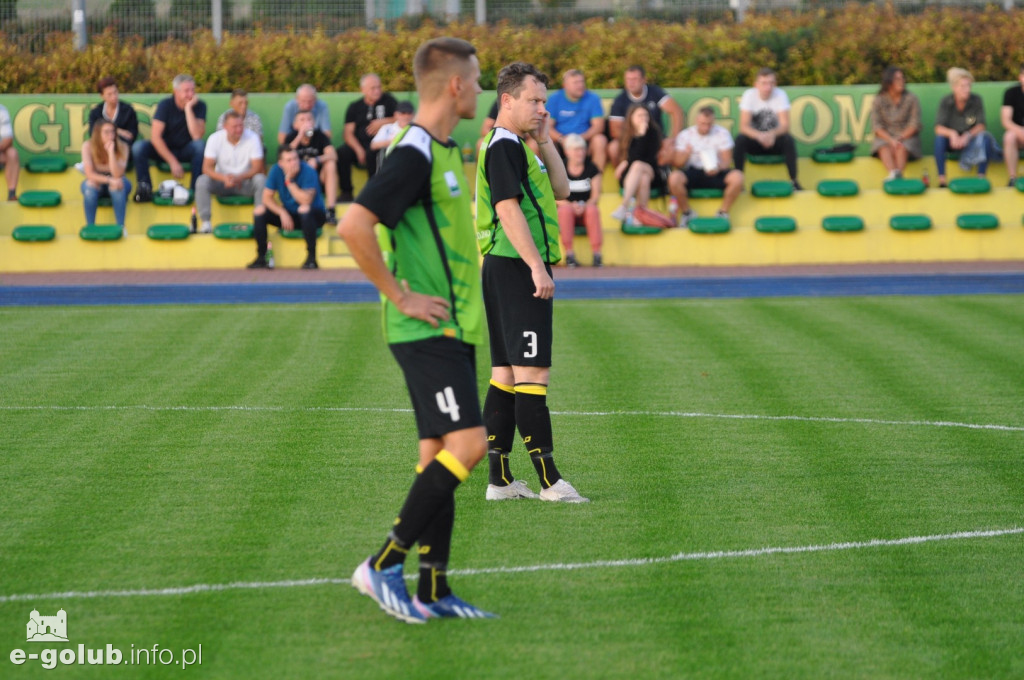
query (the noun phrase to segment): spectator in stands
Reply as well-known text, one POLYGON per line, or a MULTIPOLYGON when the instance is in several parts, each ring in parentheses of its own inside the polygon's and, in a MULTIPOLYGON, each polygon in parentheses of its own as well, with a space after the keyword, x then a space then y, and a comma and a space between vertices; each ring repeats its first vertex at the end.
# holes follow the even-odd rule
POLYGON ((14 139, 12 122, 9 112, 4 106, 0 105, 0 166, 4 169, 8 190, 8 201, 17 201, 17 184, 20 172, 20 161, 18 152, 13 143, 14 139))
POLYGON ((1005 130, 1003 149, 1009 176, 1009 186, 1014 186, 1016 182, 1019 157, 1019 150, 1024 143, 1024 64, 1022 64, 1018 72, 1019 85, 1009 87, 1004 94, 1001 110, 1001 121, 1005 130))
POLYGON ((587 90, 584 74, 578 69, 570 69, 563 75, 563 88, 550 96, 546 105, 551 118, 550 132, 552 139, 564 153, 563 138, 570 134, 579 134, 587 144, 587 153, 598 168, 605 168, 607 149, 607 139, 603 133, 604 127, 604 113, 600 97, 595 93, 587 90))
POLYGON ((870 153, 880 159, 888 172, 888 179, 901 178, 909 160, 919 159, 922 154, 921 143, 919 134, 922 126, 920 102, 915 95, 907 91, 905 74, 899 67, 889 66, 884 70, 880 89, 874 100, 871 113, 874 139, 870 153))
POLYGON ((939 187, 947 187, 946 168, 946 155, 949 150, 960 152, 960 165, 965 170, 976 164, 978 176, 985 177, 989 160, 998 159, 1001 155, 994 138, 986 129, 984 103, 980 96, 971 92, 974 79, 970 72, 963 68, 953 67, 947 71, 947 81, 953 92, 940 100, 934 128, 935 134, 934 151, 939 187))
POLYGON ((244 127, 244 117, 232 109, 224 115, 224 128, 213 133, 207 141, 204 153, 203 174, 197 179, 195 201, 200 224, 200 233, 212 233, 211 217, 212 213, 212 195, 225 196, 248 196, 253 198, 255 207, 261 205, 264 185, 266 181, 264 155, 262 141, 254 132, 244 127))
POLYGON ((130 148, 121 137, 114 122, 100 118, 94 122, 91 128, 90 138, 83 142, 81 151, 82 159, 82 168, 85 178, 81 185, 86 223, 92 225, 95 221, 99 198, 110 197, 114 211, 116 223, 123 229, 125 225, 126 207, 132 184, 125 176, 130 148))
POLYGON ((269 268, 266 258, 268 233, 268 225, 272 224, 290 232, 297 227, 302 229, 308 253, 302 269, 318 269, 316 254, 317 231, 323 226, 326 218, 324 204, 316 171, 309 165, 300 161, 297 152, 289 146, 279 146, 277 163, 271 168, 264 188, 262 204, 254 208, 254 236, 257 246, 257 258, 248 265, 249 269, 269 268))
POLYGON ((91 110, 88 119, 88 128, 92 130, 97 120, 102 119, 112 122, 116 127, 118 137, 127 144, 130 152, 132 146, 138 138, 138 121, 135 109, 130 104, 122 104, 119 100, 119 89, 114 78, 108 76, 100 79, 97 83, 97 90, 100 94, 103 101, 91 110))
POLYGON ((330 115, 328 105, 318 98, 316 88, 309 84, 304 84, 297 88, 295 97, 287 102, 283 109, 282 117, 278 132, 278 145, 282 144, 287 136, 293 131, 295 115, 300 111, 309 111, 313 113, 316 126, 330 139, 332 137, 330 115))
POLYGON ((376 163, 367 161, 368 157, 372 159, 370 151, 370 142, 382 126, 393 122, 397 101, 392 95, 383 91, 380 76, 369 72, 360 78, 361 98, 351 103, 346 111, 343 143, 338 148, 339 179, 342 202, 351 202, 353 198, 352 169, 354 165, 364 166, 371 178, 376 172, 376 163))
POLYGON ((732 168, 733 139, 725 128, 715 123, 715 110, 709 106, 700 109, 694 125, 681 132, 675 140, 673 166, 681 169, 672 171, 668 180, 669 191, 677 200, 681 226, 685 226, 698 214, 689 207, 689 189, 723 189, 723 200, 716 216, 728 219, 728 212, 743 188, 743 172, 732 168))
POLYGON ((593 257, 593 266, 602 267, 602 236, 599 203, 601 192, 601 183, 602 171, 587 155, 587 145, 585 140, 580 134, 572 133, 563 137, 562 143, 566 158, 566 170, 569 182, 569 197, 565 200, 557 201, 558 218, 562 245, 565 252, 565 264, 570 267, 578 267, 573 246, 576 226, 585 226, 593 257))
POLYGON ((803 190, 797 179, 797 151, 794 139, 790 134, 790 102, 786 93, 777 86, 777 76, 774 70, 762 67, 756 75, 754 87, 746 90, 741 97, 739 134, 735 141, 734 158, 736 169, 743 171, 747 155, 783 155, 789 176, 795 190, 803 190))
POLYGON ((624 88, 611 104, 608 123, 609 138, 608 147, 608 162, 617 167, 625 155, 621 138, 623 134, 623 125, 629 109, 632 105, 639 104, 647 108, 650 120, 662 135, 663 145, 659 162, 663 165, 670 165, 672 157, 672 141, 684 127, 684 115, 680 106, 659 86, 647 83, 645 70, 642 66, 635 65, 628 67, 624 75, 624 88), (671 122, 670 132, 666 137, 663 125, 663 114, 668 114, 671 122))
POLYGON ((226 117, 230 111, 236 111, 242 118, 244 128, 253 132, 260 140, 263 144, 263 131, 262 122, 259 115, 249 109, 248 104, 248 94, 246 90, 241 88, 237 88, 232 91, 229 104, 229 109, 221 114, 218 118, 216 126, 217 131, 224 129, 224 122, 226 117))
POLYGON ((624 158, 620 161, 615 170, 616 177, 623 189, 623 201, 621 206, 613 212, 612 218, 627 222, 631 220, 634 206, 646 208, 650 199, 652 189, 657 189, 663 193, 666 189, 667 168, 659 164, 659 157, 663 143, 661 130, 651 120, 649 108, 642 103, 631 105, 626 115, 626 121, 622 131, 621 142, 624 158))
POLYGON ((398 103, 395 110, 395 121, 381 127, 371 141, 370 147, 376 154, 377 169, 379 170, 384 159, 384 152, 399 132, 410 124, 415 114, 415 108, 410 101, 403 100, 398 103))
POLYGON ((206 126, 206 104, 197 97, 195 80, 191 75, 181 74, 174 78, 172 86, 173 94, 158 103, 151 125, 151 140, 137 140, 132 148, 138 187, 135 196, 136 202, 150 202, 153 197, 149 166, 151 160, 163 160, 169 165, 172 176, 176 179, 184 178, 183 160, 191 164, 191 188, 194 192, 196 179, 202 171, 206 126))
POLYGON ((337 154, 328 137, 316 126, 313 114, 309 111, 299 111, 293 121, 294 130, 285 138, 284 144, 296 150, 301 161, 313 168, 317 173, 324 191, 326 203, 326 221, 331 224, 336 224, 336 207, 338 188, 337 154))

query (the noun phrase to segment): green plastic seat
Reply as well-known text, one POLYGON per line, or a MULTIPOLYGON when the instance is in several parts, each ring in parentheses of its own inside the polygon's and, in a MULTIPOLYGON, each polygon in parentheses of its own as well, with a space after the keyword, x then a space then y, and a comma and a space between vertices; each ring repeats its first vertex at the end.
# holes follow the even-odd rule
POLYGON ((660 233, 665 230, 659 227, 648 226, 639 224, 628 224, 623 222, 621 229, 624 234, 631 235, 651 235, 660 233))
POLYGON ((963 177, 953 179, 949 182, 948 187, 952 193, 961 194, 983 194, 991 191, 991 184, 987 178, 983 177, 963 177))
POLYGON ((67 169, 68 165, 67 161, 62 157, 50 156, 39 156, 29 159, 25 167, 27 171, 33 173, 59 173, 63 172, 67 169))
POLYGON ((752 195, 759 198, 776 197, 786 197, 791 196, 794 190, 791 182, 787 180, 761 180, 754 183, 752 187, 752 195))
POLYGON ((1024 177, 1021 177, 1016 180, 1015 186, 1018 191, 1023 192, 1024 192, 1024 177))
POLYGON ((244 223, 224 223, 216 226, 213 231, 215 237, 221 239, 235 240, 252 239, 254 228, 252 224, 244 223))
POLYGON ((748 154, 746 158, 748 162, 757 165, 769 165, 782 164, 786 161, 784 155, 770 154, 748 154))
POLYGON ((762 233, 784 233, 796 231, 796 219, 786 216, 764 216, 755 219, 755 230, 762 233))
MULTIPOLYGON (((279 230, 282 237, 290 239, 303 239, 304 235, 302 229, 296 224, 296 228, 289 231, 283 229, 279 230)), ((318 239, 322 235, 323 231, 322 227, 317 229, 317 235, 318 239)))
POLYGON ((891 216, 889 223, 891 228, 898 231, 914 231, 927 230, 932 227, 932 223, 931 219, 928 215, 918 214, 900 214, 891 216))
POLYGON ((86 225, 82 227, 79 233, 80 237, 84 240, 91 241, 112 241, 121 239, 123 235, 123 228, 117 225, 95 225, 86 225))
POLYGON ((730 223, 728 219, 723 217, 698 217, 689 220, 688 227, 691 232, 699 234, 716 234, 729 232, 730 227, 730 223))
POLYGON ((812 152, 812 160, 818 163, 847 163, 852 162, 854 155, 854 151, 834 152, 824 149, 817 149, 812 152))
MULTIPOLYGON (((174 206, 173 199, 162 197, 154 193, 153 200, 154 205, 163 206, 185 207, 183 206, 174 206)), ((191 205, 194 200, 194 191, 190 190, 188 202, 186 205, 191 205)))
MULTIPOLYGON (((165 160, 161 160, 156 163, 158 169, 166 173, 170 173, 170 166, 165 160)), ((189 173, 191 170, 191 163, 187 161, 180 163, 185 173, 189 173)))
POLYGON ((724 194, 723 189, 707 188, 696 188, 688 191, 689 197, 695 199, 711 199, 722 198, 724 194))
POLYGON ((957 216, 956 223, 959 228, 967 230, 988 230, 998 228, 999 224, 998 218, 995 214, 987 213, 966 213, 957 216))
POLYGON ((886 180, 883 184, 883 188, 886 194, 893 195, 918 195, 924 193, 926 186, 923 181, 919 179, 901 178, 886 180))
POLYGON ((12 230, 12 236, 14 240, 25 242, 37 242, 50 241, 54 239, 56 235, 56 231, 54 227, 49 225, 21 225, 12 230))
POLYGON ((845 197, 856 196, 859 192, 859 186, 854 180, 824 180, 818 183, 817 190, 820 196, 827 197, 845 197))
POLYGON ((35 190, 23 192, 18 198, 19 204, 25 207, 54 207, 60 205, 62 198, 60 192, 53 190, 35 190))
POLYGON ((864 223, 862 217, 851 215, 845 215, 841 216, 828 216, 823 219, 822 225, 825 230, 831 232, 847 232, 860 231, 864 229, 864 223))
POLYGON ((150 239, 157 240, 183 240, 189 237, 190 231, 189 227, 184 224, 156 224, 150 226, 147 230, 147 235, 150 239))
POLYGON ((221 205, 230 206, 254 205, 254 200, 253 196, 239 195, 224 195, 226 196, 217 195, 216 198, 221 205))

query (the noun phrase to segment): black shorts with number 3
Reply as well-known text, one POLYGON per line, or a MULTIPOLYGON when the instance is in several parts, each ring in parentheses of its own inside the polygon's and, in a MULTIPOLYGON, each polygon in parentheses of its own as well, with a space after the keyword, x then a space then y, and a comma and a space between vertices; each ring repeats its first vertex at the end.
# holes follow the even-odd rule
POLYGON ((437 438, 454 431, 483 425, 479 399, 474 346, 454 338, 438 337, 413 342, 390 344, 390 348, 404 375, 412 402, 420 439, 437 438))
MULTIPOLYGON (((534 298, 535 288, 529 266, 522 259, 485 255, 482 267, 483 294, 489 331, 492 366, 515 366, 550 367, 553 335, 553 299, 534 298)), ((551 276, 551 267, 546 265, 547 273, 551 276)))

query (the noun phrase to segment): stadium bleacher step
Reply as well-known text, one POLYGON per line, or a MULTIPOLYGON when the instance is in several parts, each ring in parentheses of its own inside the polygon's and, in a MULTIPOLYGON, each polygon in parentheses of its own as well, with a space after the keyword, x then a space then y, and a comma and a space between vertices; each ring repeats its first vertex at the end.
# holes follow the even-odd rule
POLYGON ((60 205, 62 199, 61 192, 54 190, 33 190, 23 192, 18 198, 18 203, 25 207, 55 207, 60 205))
POLYGON ((956 220, 956 224, 960 229, 971 230, 986 230, 997 229, 999 225, 998 217, 994 214, 988 213, 965 213, 957 216, 956 220))
POLYGON ((117 225, 101 224, 84 225, 79 232, 80 239, 91 241, 112 241, 121 239, 123 235, 123 228, 117 225))
POLYGON ((883 185, 883 189, 886 194, 895 196, 916 195, 923 194, 926 189, 925 183, 919 179, 904 178, 886 180, 883 185))
POLYGON ((817 190, 818 194, 824 197, 847 197, 856 196, 859 192, 859 187, 856 181, 842 179, 840 180, 823 180, 818 183, 817 190))
POLYGON ((756 231, 763 233, 786 233, 793 232, 797 229, 796 219, 786 216, 763 216, 756 219, 754 224, 756 231))
POLYGON ((902 214, 898 215, 893 215, 890 219, 889 223, 891 228, 898 231, 921 231, 930 229, 932 226, 931 218, 927 215, 919 214, 902 214))
POLYGON ((17 241, 26 242, 41 242, 54 240, 56 233, 55 227, 48 225, 18 225, 12 232, 12 238, 17 241))
POLYGON ((730 223, 727 218, 715 216, 716 217, 699 217, 689 220, 688 227, 692 233, 701 234, 718 234, 727 233, 730 229, 730 223))
POLYGON ((838 215, 836 216, 828 216, 823 219, 822 224, 823 229, 830 232, 852 232, 864 230, 864 221, 860 216, 854 215, 838 215))
POLYGON ((986 177, 959 177, 949 181, 948 186, 951 192, 957 194, 984 194, 991 192, 991 183, 986 177))
POLYGON ((785 180, 760 180, 753 183, 751 191, 753 196, 759 198, 778 198, 791 196, 794 190, 792 182, 785 180))
POLYGON ((254 228, 252 224, 246 223, 223 223, 214 227, 213 233, 215 237, 219 239, 236 240, 252 239, 254 228))
POLYGON ((147 230, 148 239, 166 241, 173 240, 183 240, 188 238, 190 233, 190 229, 186 224, 172 223, 151 225, 147 230))

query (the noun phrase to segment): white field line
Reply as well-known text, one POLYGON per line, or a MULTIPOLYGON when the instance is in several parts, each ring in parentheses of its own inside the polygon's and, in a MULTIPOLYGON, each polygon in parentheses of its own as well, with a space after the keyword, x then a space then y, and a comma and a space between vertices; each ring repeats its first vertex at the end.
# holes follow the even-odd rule
MULTIPOLYGON (((993 538, 1024 534, 1024 526, 1005 529, 981 530, 891 539, 878 539, 860 542, 847 542, 804 546, 770 547, 743 550, 679 553, 665 557, 642 558, 574 563, 530 565, 451 570, 448 574, 466 576, 531 573, 546 571, 572 571, 586 569, 627 568, 681 562, 764 557, 769 556, 829 552, 914 545, 933 542, 993 538)), ((325 585, 347 585, 351 579, 333 578, 311 578, 307 579, 260 582, 238 582, 222 584, 203 584, 155 589, 80 591, 40 594, 22 594, 0 595, 0 603, 41 600, 58 600, 121 597, 171 596, 234 590, 301 587, 325 585)))
MULTIPOLYGON (((552 410, 551 415, 573 417, 634 417, 639 416, 680 418, 806 422, 821 423, 953 428, 1014 432, 1024 432, 1024 426, 948 421, 904 420, 786 415, 740 414, 723 414, 696 412, 666 411, 562 411, 552 410)), ((51 405, 0 405, 0 411, 128 411, 132 410, 162 412, 317 412, 329 413, 334 412, 409 413, 413 411, 408 408, 354 407, 288 407, 266 406, 189 406, 113 405, 73 406, 51 405)))

